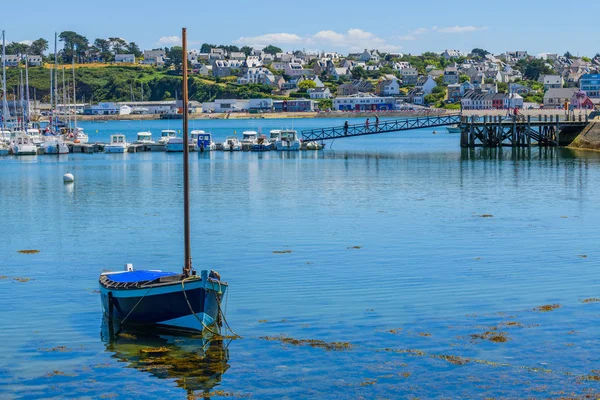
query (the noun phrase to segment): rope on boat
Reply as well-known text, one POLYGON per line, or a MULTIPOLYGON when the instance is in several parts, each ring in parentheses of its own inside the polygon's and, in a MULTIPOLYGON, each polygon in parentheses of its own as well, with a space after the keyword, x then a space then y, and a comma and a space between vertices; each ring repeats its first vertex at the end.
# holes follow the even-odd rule
MULTIPOLYGON (((211 333, 218 336, 222 336, 220 333, 216 332, 211 329, 204 323, 202 319, 197 316, 190 303, 186 293, 184 285, 186 280, 194 280, 198 278, 191 277, 190 278, 186 278, 182 280, 182 289, 185 299, 192 314, 199 321, 203 327, 211 333)), ((233 334, 234 338, 243 338, 233 331, 230 326, 221 308, 220 300, 219 299, 217 293, 218 292, 212 291, 214 293, 216 302, 218 307, 218 311, 226 325, 227 329, 233 334)), ((220 281, 217 281, 219 285, 219 293, 222 293, 220 281)))
POLYGON ((150 291, 152 288, 152 287, 148 289, 144 294, 138 301, 135 305, 129 312, 126 317, 122 320, 121 319, 120 325, 123 326, 123 325, 129 316, 137 307, 145 297, 150 291))
POLYGON ((221 336, 220 333, 216 332, 212 330, 204 323, 202 319, 199 318, 193 309, 189 300, 186 293, 184 285, 186 280, 194 280, 198 278, 191 277, 190 278, 186 278, 182 280, 181 285, 182 283, 182 292, 183 290, 184 297, 189 307, 190 311, 195 318, 200 322, 204 329, 208 330, 211 333, 218 336, 221 336))

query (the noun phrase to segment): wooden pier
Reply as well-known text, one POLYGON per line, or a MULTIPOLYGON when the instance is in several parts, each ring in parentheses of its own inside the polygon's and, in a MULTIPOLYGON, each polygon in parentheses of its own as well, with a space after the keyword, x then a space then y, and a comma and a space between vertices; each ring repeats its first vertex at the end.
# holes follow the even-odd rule
POLYGON ((460 143, 461 147, 528 147, 533 145, 542 146, 565 146, 570 144, 575 138, 589 123, 587 115, 540 115, 536 117, 529 116, 512 116, 508 117, 494 116, 486 116, 480 117, 474 116, 462 117, 460 125, 461 131, 461 138, 460 143))

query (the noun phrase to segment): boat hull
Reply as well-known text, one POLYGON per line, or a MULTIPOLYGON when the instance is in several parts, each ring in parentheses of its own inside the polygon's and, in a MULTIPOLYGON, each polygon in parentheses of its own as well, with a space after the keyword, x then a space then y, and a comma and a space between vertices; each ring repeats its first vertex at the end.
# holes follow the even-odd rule
POLYGON ((200 279, 184 282, 183 288, 181 282, 176 282, 172 284, 132 289, 124 289, 108 288, 100 284, 100 294, 103 313, 110 318, 134 325, 165 325, 183 329, 200 331, 215 324, 219 315, 220 300, 226 289, 226 285, 210 282, 206 283, 200 279))
POLYGON ((251 147, 251 151, 263 152, 264 151, 270 151, 272 148, 272 146, 269 142, 269 144, 253 144, 251 147))
POLYGON ((104 150, 105 150, 106 153, 119 153, 121 154, 126 153, 127 148, 122 146, 115 146, 107 145, 104 150))
POLYGON ((278 141, 277 143, 276 141, 276 150, 279 151, 299 151, 300 149, 300 143, 299 141, 287 142, 278 141))
POLYGON ((166 152, 183 152, 183 143, 168 143, 165 148, 166 152))
POLYGON ((20 156, 21 155, 37 155, 37 147, 33 145, 15 145, 12 150, 14 155, 20 156))

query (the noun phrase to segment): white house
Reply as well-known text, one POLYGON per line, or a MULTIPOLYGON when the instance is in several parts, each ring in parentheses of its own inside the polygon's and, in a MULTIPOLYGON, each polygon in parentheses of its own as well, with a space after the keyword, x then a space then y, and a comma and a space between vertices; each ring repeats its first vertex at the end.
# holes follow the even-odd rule
POLYGON ((246 59, 246 66, 249 68, 261 67, 263 65, 261 60, 259 56, 248 56, 246 59))
POLYGON ((395 110, 395 98, 391 97, 380 97, 369 95, 364 95, 355 95, 344 97, 336 97, 333 101, 333 109, 339 111, 370 111, 395 110))
POLYGON ((116 54, 115 57, 115 63, 128 63, 132 64, 135 63, 135 55, 133 54, 116 54))
POLYGON ((396 96, 400 94, 400 84, 398 79, 394 79, 384 80, 378 83, 377 90, 378 88, 378 94, 384 96, 396 96))
POLYGON ((328 87, 317 87, 316 88, 312 88, 308 89, 308 92, 310 99, 329 99, 333 97, 328 87))
POLYGON ((504 96, 504 108, 509 109, 513 109, 515 108, 522 109, 523 107, 524 102, 523 97, 515 93, 511 93, 504 96))
POLYGON ((16 67, 19 65, 21 58, 19 55, 6 55, 6 62, 5 62, 7 67, 16 67))
POLYGON ((428 77, 420 77, 415 87, 416 88, 424 92, 425 95, 431 94, 433 89, 437 87, 437 83, 435 81, 431 76, 426 76, 428 77))
POLYGON ((142 62, 142 64, 154 65, 159 66, 163 66, 165 62, 166 54, 164 50, 145 50, 144 53, 144 58, 142 62))
POLYGON ((238 78, 238 84, 272 84, 275 80, 273 73, 269 69, 262 67, 253 67, 248 69, 246 73, 243 77, 238 78))
POLYGON ((298 76, 311 74, 309 70, 304 70, 301 64, 297 63, 290 62, 286 64, 285 72, 284 73, 289 76, 293 77, 298 76))

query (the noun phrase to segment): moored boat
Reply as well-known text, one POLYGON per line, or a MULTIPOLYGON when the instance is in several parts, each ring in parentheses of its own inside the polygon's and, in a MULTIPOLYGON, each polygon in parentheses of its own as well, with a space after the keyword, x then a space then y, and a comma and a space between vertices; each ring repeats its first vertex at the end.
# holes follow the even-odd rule
POLYGON ((233 136, 231 136, 226 138, 225 142, 223 144, 223 151, 239 151, 243 148, 237 137, 233 136))
POLYGON ((276 141, 276 150, 281 151, 296 151, 300 150, 300 146, 301 144, 299 139, 295 130, 282 130, 280 136, 279 140, 276 141))
POLYGON ((138 132, 137 134, 137 138, 134 144, 155 144, 155 142, 152 138, 152 136, 151 132, 145 131, 143 132, 138 132))
POLYGON ((43 150, 44 154, 69 154, 69 148, 66 144, 61 137, 53 137, 41 143, 40 148, 43 150))
MULTIPOLYGON (((165 325, 172 327, 217 333, 224 317, 221 307, 221 301, 228 287, 227 283, 221 281, 219 274, 214 271, 202 270, 199 277, 192 265, 189 196, 189 145, 183 147, 183 196, 184 228, 184 265, 181 273, 165 272, 157 270, 135 270, 131 264, 126 264, 126 270, 118 272, 105 272, 100 275, 99 281, 102 310, 111 322, 117 319, 122 327, 126 324, 143 325, 165 325)), ((187 56, 182 61, 183 77, 182 101, 184 110, 188 109, 188 75, 187 56)), ((183 113, 183 134, 182 143, 188 143, 188 114, 183 113)), ((187 43, 185 27, 182 32, 182 53, 187 55, 187 43)))
POLYGON ((106 145, 104 149, 106 153, 126 153, 129 145, 126 141, 125 135, 121 134, 114 134, 110 136, 110 142, 106 145))
POLYGON ((260 135, 256 140, 251 146, 251 150, 254 151, 269 151, 272 149, 273 145, 267 138, 265 135, 260 135))
POLYGON ((17 134, 11 147, 11 151, 13 155, 37 155, 37 146, 33 142, 32 138, 25 133, 22 132, 17 134))
POLYGON ((452 134, 461 133, 461 130, 459 126, 457 125, 446 126, 447 133, 452 134))
POLYGON ((9 146, 6 144, 2 142, 0 142, 0 156, 3 156, 8 155, 9 151, 9 146))
POLYGON ((281 135, 281 130, 277 129, 278 130, 271 130, 270 133, 269 141, 275 146, 276 141, 280 139, 281 135))
POLYGON ((306 143, 306 150, 321 150, 325 147, 323 145, 315 141, 311 141, 306 143))
POLYGON ((165 147, 166 152, 183 152, 184 147, 183 144, 183 140, 185 139, 178 137, 170 137, 165 147))
POLYGON ((214 151, 216 148, 216 144, 213 142, 211 133, 208 133, 202 130, 192 130, 191 133, 191 137, 195 147, 196 151, 214 151))
POLYGON ((168 142, 170 138, 174 138, 178 136, 175 130, 162 130, 161 132, 161 136, 159 139, 158 144, 166 145, 168 142))
POLYGON ((242 145, 249 145, 251 146, 256 143, 258 134, 256 131, 244 131, 242 134, 242 139, 241 141, 242 145))

